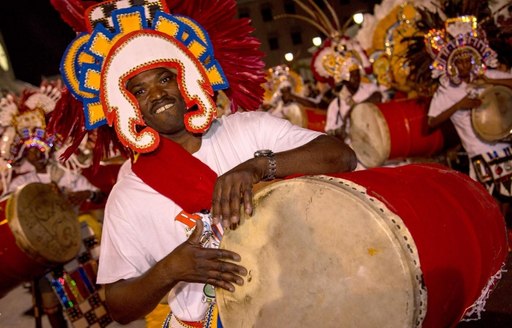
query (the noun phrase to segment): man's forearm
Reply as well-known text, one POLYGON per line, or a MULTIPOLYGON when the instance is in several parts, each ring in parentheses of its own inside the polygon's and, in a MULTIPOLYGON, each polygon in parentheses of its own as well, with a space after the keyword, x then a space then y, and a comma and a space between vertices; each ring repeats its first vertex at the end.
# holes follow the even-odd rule
POLYGON ((453 105, 448 109, 437 116, 435 117, 429 117, 428 119, 428 123, 429 127, 434 128, 436 128, 449 119, 459 108, 459 107, 458 103, 457 103, 453 105))
POLYGON ((489 79, 488 82, 494 85, 498 85, 505 86, 512 89, 512 79, 489 79))
POLYGON ((122 280, 106 285, 106 299, 111 317, 116 321, 122 324, 126 324, 143 317, 152 311, 157 305, 163 299, 176 283, 168 282, 166 271, 163 264, 159 262, 155 266, 139 277, 126 280, 122 280))
POLYGON ((354 151, 339 139, 331 136, 321 135, 310 142, 298 148, 276 154, 277 167, 276 176, 281 178, 293 174, 301 173, 304 174, 319 174, 350 171, 353 170, 357 164, 356 157, 354 151))

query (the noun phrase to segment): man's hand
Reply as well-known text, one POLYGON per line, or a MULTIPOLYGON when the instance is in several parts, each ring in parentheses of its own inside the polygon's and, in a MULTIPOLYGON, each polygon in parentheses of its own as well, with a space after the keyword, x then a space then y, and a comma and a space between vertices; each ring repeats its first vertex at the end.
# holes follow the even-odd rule
POLYGON ((479 107, 482 103, 482 100, 481 100, 477 98, 473 98, 472 96, 468 95, 463 98, 457 103, 457 109, 470 109, 479 107))
POLYGON ((247 270, 241 266, 224 260, 227 260, 239 262, 241 259, 239 255, 233 252, 226 250, 206 248, 202 247, 200 242, 203 229, 203 222, 198 219, 195 229, 187 241, 178 246, 166 259, 172 269, 172 279, 175 281, 182 281, 211 284, 213 286, 222 288, 232 292, 234 291, 234 284, 243 285, 244 281, 242 277, 247 275, 247 270))
POLYGON ((90 190, 81 190, 83 191, 69 192, 66 193, 68 201, 74 206, 80 206, 80 205, 91 197, 92 193, 90 190))
MULTIPOLYGON (((214 224, 221 222, 224 228, 237 225, 240 219, 241 205, 243 203, 246 214, 251 215, 253 203, 253 185, 261 180, 261 177, 265 174, 254 165, 257 161, 254 158, 237 166, 219 177, 216 182, 214 189, 212 204, 212 216, 214 224)), ((263 158, 260 161, 266 162, 268 160, 263 158)))

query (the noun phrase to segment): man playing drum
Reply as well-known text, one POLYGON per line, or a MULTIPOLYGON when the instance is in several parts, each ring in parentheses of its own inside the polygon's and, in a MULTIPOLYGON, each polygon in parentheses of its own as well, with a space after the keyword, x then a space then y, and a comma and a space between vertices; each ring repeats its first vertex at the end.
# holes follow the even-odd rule
MULTIPOLYGON (((297 173, 313 174, 353 170, 355 166, 355 154, 337 139, 295 126, 286 121, 261 112, 237 113, 215 120, 215 104, 212 99, 214 91, 229 87, 233 108, 256 109, 261 101, 263 76, 261 57, 256 40, 249 36, 251 30, 246 19, 236 19, 236 1, 152 1, 151 11, 137 6, 111 11, 122 1, 111 1, 92 6, 84 16, 90 19, 86 45, 79 37, 72 42, 85 44, 80 51, 69 51, 64 55, 62 71, 71 93, 81 96, 85 106, 85 123, 91 129, 106 123, 114 126, 117 137, 125 147, 133 152, 132 168, 113 188, 106 205, 98 279, 98 283, 106 285, 106 298, 112 317, 123 324, 147 315, 167 294, 172 313, 166 320, 165 327, 207 327, 217 323, 214 287, 233 291, 235 284, 242 284, 247 269, 230 261, 240 261, 240 256, 230 251, 205 248, 201 245, 217 246, 222 227, 237 226, 242 208, 249 214, 252 210, 252 185, 258 182, 297 173), (73 65, 88 54, 95 54, 97 66, 83 64, 82 70, 73 70, 73 65), (93 21, 104 8, 108 7, 112 16, 98 23, 93 21), (235 35, 219 33, 219 21, 235 35), (94 79, 94 72, 101 72, 102 79, 94 79), (74 82, 84 83, 80 89, 74 88, 74 82), (116 37, 125 31, 131 31, 123 37, 116 37), (109 42, 95 42, 111 37, 109 42), (80 92, 85 89, 90 90, 88 95, 80 92)), ((72 44, 68 49, 78 49, 72 44)))
MULTIPOLYGON (((446 44, 439 52, 432 66, 434 75, 440 77, 440 85, 432 99, 428 114, 428 123, 430 127, 436 127, 448 119, 452 121, 470 160, 470 176, 485 185, 489 192, 504 204, 509 202, 512 196, 511 184, 512 180, 512 148, 509 143, 501 142, 489 142, 479 138, 473 126, 471 116, 471 109, 481 106, 482 102, 474 91, 485 84, 493 86, 499 85, 512 88, 512 74, 487 68, 498 66, 496 54, 488 45, 483 35, 469 34, 461 33, 452 37, 465 38, 468 42, 462 43, 454 39, 446 44)), ((448 20, 448 26, 458 24, 462 25, 477 20, 472 15, 448 20)))
POLYGON ((361 65, 355 57, 349 55, 340 57, 342 63, 338 69, 339 72, 334 76, 336 84, 335 89, 337 96, 328 106, 325 130, 327 134, 336 136, 344 140, 346 140, 349 126, 348 120, 350 116, 350 111, 357 103, 367 102, 378 103, 382 101, 382 95, 377 85, 366 82, 361 82, 364 73, 361 65))

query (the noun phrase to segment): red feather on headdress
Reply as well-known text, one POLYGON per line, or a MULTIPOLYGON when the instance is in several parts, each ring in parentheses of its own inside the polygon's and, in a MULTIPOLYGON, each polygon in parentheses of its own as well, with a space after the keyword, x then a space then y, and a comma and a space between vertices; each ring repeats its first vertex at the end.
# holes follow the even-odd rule
POLYGON ((86 32, 87 30, 84 18, 84 15, 87 8, 98 3, 94 1, 68 0, 50 0, 50 2, 55 9, 59 12, 61 17, 63 21, 67 24, 76 32, 86 32))
POLYGON ((250 24, 250 20, 245 18, 241 19, 237 18, 236 1, 232 0, 209 0, 185 1, 167 0, 167 6, 172 14, 188 16, 196 21, 207 31, 213 46, 215 58, 220 64, 229 82, 229 89, 225 90, 226 95, 230 98, 232 113, 240 107, 245 110, 256 110, 262 102, 264 91, 262 85, 265 81, 264 64, 262 60, 264 55, 259 49, 260 41, 249 35, 255 30, 250 24))

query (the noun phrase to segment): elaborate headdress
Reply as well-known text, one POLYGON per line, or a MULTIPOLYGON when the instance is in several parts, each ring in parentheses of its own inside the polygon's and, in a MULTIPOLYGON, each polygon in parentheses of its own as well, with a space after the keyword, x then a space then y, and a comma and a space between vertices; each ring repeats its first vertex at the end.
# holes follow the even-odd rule
MULTIPOLYGON (((253 31, 247 19, 236 19, 236 4, 235 0, 219 1, 197 0, 193 1, 151 0, 140 1, 122 0, 107 1, 85 8, 79 0, 51 0, 54 7, 59 10, 65 21, 79 33, 77 37, 69 46, 61 61, 61 71, 65 83, 72 97, 66 94, 51 127, 74 140, 72 148, 77 147, 85 133, 84 129, 91 130, 107 125, 113 127, 118 139, 122 145, 136 152, 152 152, 159 144, 159 134, 144 123, 136 99, 125 88, 127 80, 141 72, 156 67, 167 67, 177 71, 177 83, 188 108, 198 107, 184 116, 187 130, 196 133, 206 132, 216 115, 216 107, 213 97, 215 91, 225 89, 234 112, 239 106, 246 110, 256 109, 262 100, 264 76, 262 54, 258 49, 260 43, 249 34, 253 31), (77 113, 81 102, 83 106, 83 114, 77 113)), ((106 143, 114 139, 103 129, 98 131, 97 147, 94 151, 97 156, 107 148, 106 143)))
MULTIPOLYGON (((411 42, 406 58, 411 68, 411 77, 420 88, 433 85, 433 80, 438 78, 440 83, 451 83, 456 85, 461 83, 455 61, 461 58, 466 57, 470 59, 472 66, 471 73, 473 78, 483 74, 487 68, 498 66, 498 55, 490 46, 489 35, 492 39, 496 39, 496 28, 487 2, 465 1, 443 1, 440 9, 436 13, 424 9, 419 11, 422 18, 417 22, 417 26, 421 33, 405 40, 411 42)), ((422 88, 428 90, 433 88, 422 88)))
POLYGON ((461 84, 455 61, 460 58, 467 57, 471 59, 472 67, 471 73, 476 76, 482 75, 487 67, 497 67, 498 63, 497 59, 497 55, 489 46, 484 32, 478 28, 477 18, 473 16, 463 16, 459 17, 446 19, 444 29, 431 29, 425 36, 426 50, 434 60, 431 67, 433 79, 440 78, 441 83, 461 84))
POLYGON ((304 83, 301 76, 298 73, 291 69, 286 65, 282 64, 268 69, 267 72, 266 81, 264 87, 265 92, 264 97, 265 101, 271 101, 271 98, 279 92, 282 88, 286 87, 290 87, 295 94, 302 95, 304 88, 304 83))
POLYGON ((20 158, 24 149, 29 146, 36 146, 45 152, 53 146, 54 138, 46 135, 46 123, 61 95, 60 88, 58 85, 54 85, 43 82, 39 90, 29 89, 23 90, 20 99, 10 94, 0 100, 0 124, 3 129, 0 141, 0 156, 7 161, 11 161, 20 158))
POLYGON ((416 21, 421 18, 417 11, 418 7, 434 8, 434 0, 384 0, 374 6, 373 15, 365 14, 363 22, 355 37, 368 54, 372 63, 372 72, 379 84, 387 88, 393 88, 405 92, 411 91, 411 82, 408 78, 409 74, 409 68, 403 57, 408 47, 408 43, 402 41, 404 38, 413 36, 417 34, 416 21))
POLYGON ((291 14, 278 15, 274 18, 293 18, 302 20, 314 26, 327 38, 319 49, 313 56, 311 64, 311 69, 316 80, 333 85, 343 80, 347 80, 350 74, 348 70, 354 64, 363 69, 372 70, 367 56, 361 47, 358 42, 344 35, 347 28, 352 21, 351 17, 342 27, 332 6, 325 0, 324 3, 331 17, 328 17, 313 0, 307 0, 308 5, 298 0, 294 0, 310 17, 301 15, 291 14), (345 63, 348 59, 351 63, 345 63))
POLYGON ((2 194, 6 193, 11 179, 13 166, 18 161, 23 158, 25 150, 29 148, 38 148, 48 159, 57 139, 54 135, 48 134, 45 129, 47 119, 52 113, 61 94, 59 85, 43 82, 39 90, 33 89, 25 89, 19 98, 14 95, 9 94, 0 99, 0 125, 1 129, 0 146, 0 180, 2 187, 2 194))
POLYGON ((51 154, 54 149, 55 143, 57 140, 56 135, 48 134, 45 129, 41 128, 35 128, 32 132, 29 128, 24 128, 18 133, 14 139, 11 151, 13 157, 13 161, 17 161, 23 158, 25 151, 31 148, 36 148, 42 153, 43 153, 46 159, 49 159, 51 154))

